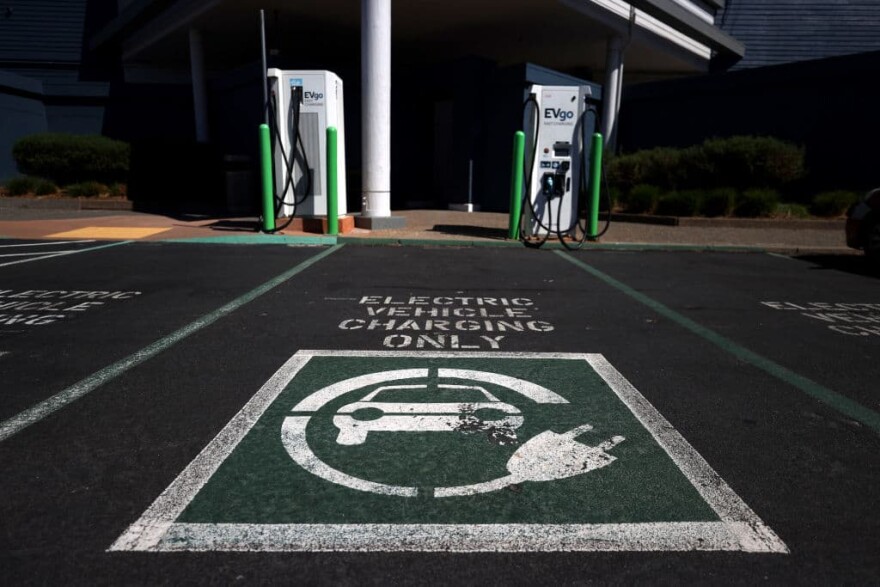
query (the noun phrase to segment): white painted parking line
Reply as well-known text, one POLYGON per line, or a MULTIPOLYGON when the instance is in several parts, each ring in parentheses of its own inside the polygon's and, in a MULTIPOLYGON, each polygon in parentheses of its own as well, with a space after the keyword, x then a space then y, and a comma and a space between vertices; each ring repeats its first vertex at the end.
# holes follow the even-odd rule
MULTIPOLYGON (((14 253, 8 253, 0 254, 0 257, 18 257, 46 255, 46 253, 42 251, 38 252, 14 253)), ((58 254, 65 253, 76 252, 78 249, 69 249, 71 250, 53 251, 49 256, 57 256, 58 254)))
POLYGON ((67 244, 83 244, 92 242, 96 242, 93 238, 86 240, 55 241, 44 242, 28 243, 23 243, 0 245, 0 248, 17 248, 24 247, 47 246, 55 246, 67 244))
POLYGON ((92 251, 127 244, 134 242, 129 240, 100 245, 98 246, 79 249, 63 252, 55 252, 45 255, 31 258, 12 261, 4 263, 0 263, 0 267, 2 267, 20 264, 63 256, 92 251))
MULTIPOLYGON (((213 323, 278 286, 322 259, 340 249, 343 245, 337 245, 319 253, 212 312, 207 314, 140 350, 108 366, 41 402, 0 423, 0 443, 22 430, 38 422, 129 370, 169 348, 192 334, 213 323)), ((95 248, 100 248, 133 242, 131 240, 95 248)))

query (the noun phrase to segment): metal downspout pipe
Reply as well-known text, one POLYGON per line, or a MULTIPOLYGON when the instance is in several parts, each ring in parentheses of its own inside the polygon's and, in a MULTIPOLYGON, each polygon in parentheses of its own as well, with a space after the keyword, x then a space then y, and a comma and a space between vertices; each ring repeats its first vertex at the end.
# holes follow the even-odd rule
POLYGON ((606 140, 606 149, 613 151, 616 145, 616 135, 618 123, 618 116, 620 108, 623 73, 624 69, 624 51, 626 43, 622 37, 615 36, 608 39, 607 46, 605 80, 603 91, 603 124, 602 133, 606 140))
POLYGON ((196 141, 200 143, 207 143, 209 139, 209 131, 207 97, 207 86, 203 45, 200 30, 193 28, 189 28, 189 42, 195 123, 195 129, 196 141))

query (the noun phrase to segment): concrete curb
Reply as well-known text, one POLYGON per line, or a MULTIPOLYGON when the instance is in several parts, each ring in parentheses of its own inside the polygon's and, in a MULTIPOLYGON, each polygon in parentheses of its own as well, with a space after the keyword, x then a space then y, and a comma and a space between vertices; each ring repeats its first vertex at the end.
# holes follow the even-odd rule
MULTIPOLYGON (((515 241, 438 240, 424 239, 354 237, 262 235, 250 235, 231 237, 205 237, 161 240, 157 242, 193 244, 241 245, 246 244, 297 246, 330 246, 338 244, 379 247, 383 246, 400 247, 507 248, 527 248, 522 243, 515 241)), ((823 255, 858 255, 860 252, 844 247, 801 247, 785 245, 760 245, 754 246, 734 245, 679 244, 663 243, 588 243, 578 250, 582 252, 610 251, 645 252, 742 253, 776 254, 786 256, 823 255)), ((540 248, 546 250, 566 250, 559 242, 548 242, 540 248)))
POLYGON ((768 228, 797 230, 802 229, 843 231, 846 222, 844 218, 832 219, 781 219, 765 218, 761 219, 739 218, 711 218, 689 217, 687 218, 679 218, 678 226, 687 227, 749 228, 757 228, 764 229, 768 228))
POLYGON ((619 222, 671 226, 709 228, 767 228, 786 229, 843 230, 845 219, 841 218, 836 219, 752 218, 735 218, 721 217, 717 218, 699 217, 683 217, 614 213, 610 216, 612 222, 619 222))

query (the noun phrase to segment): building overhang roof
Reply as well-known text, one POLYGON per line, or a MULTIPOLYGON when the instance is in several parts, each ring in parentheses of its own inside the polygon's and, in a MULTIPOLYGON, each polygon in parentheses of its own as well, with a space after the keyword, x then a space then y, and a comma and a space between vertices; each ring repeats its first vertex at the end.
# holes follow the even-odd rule
MULTIPOLYGON (((431 61, 476 55, 504 63, 531 61, 559 69, 600 70, 604 67, 605 44, 610 36, 623 36, 628 39, 627 69, 649 73, 695 73, 705 70, 713 53, 735 60, 744 55, 743 45, 711 24, 711 17, 681 5, 688 0, 507 0, 501 8, 493 3, 475 3, 471 0, 425 0, 421 2, 400 2, 393 5, 393 39, 396 60, 398 54, 431 61)), ((233 66, 256 60, 258 44, 257 9, 246 0, 132 0, 120 14, 90 40, 92 48, 119 46, 125 62, 136 62, 161 67, 187 66, 187 27, 195 27, 207 32, 206 49, 209 67, 233 66)), ((281 29, 273 42, 282 54, 304 56, 308 49, 326 54, 329 61, 359 51, 360 27, 360 3, 349 0, 306 0, 294 3, 286 0, 264 0, 269 28, 281 29)), ((705 5, 719 4, 721 0, 703 0, 705 5)), ((314 55, 306 61, 316 62, 314 55)))

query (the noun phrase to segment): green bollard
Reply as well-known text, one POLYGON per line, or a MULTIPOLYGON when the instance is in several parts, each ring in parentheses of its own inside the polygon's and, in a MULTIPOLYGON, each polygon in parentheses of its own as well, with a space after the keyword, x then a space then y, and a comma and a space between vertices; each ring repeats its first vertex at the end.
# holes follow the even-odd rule
POLYGON ((594 133, 592 139, 591 151, 590 184, 590 191, 591 203, 589 223, 589 236, 594 239, 598 236, 598 218, 602 169, 603 137, 601 133, 594 133))
POLYGON ((329 235, 339 235, 338 216, 338 188, 337 129, 334 127, 328 127, 326 131, 327 187, 327 223, 329 235))
POLYGON ((516 131, 514 138, 514 143, 512 159, 511 182, 511 189, 509 213, 509 220, 508 239, 518 239, 521 220, 521 213, 523 186, 523 175, 525 136, 524 131, 516 131))
POLYGON ((259 128, 260 142, 261 166, 262 188, 262 203, 263 223, 262 230, 265 232, 272 232, 276 229, 275 220, 274 195, 270 131, 268 124, 261 124, 259 128))

